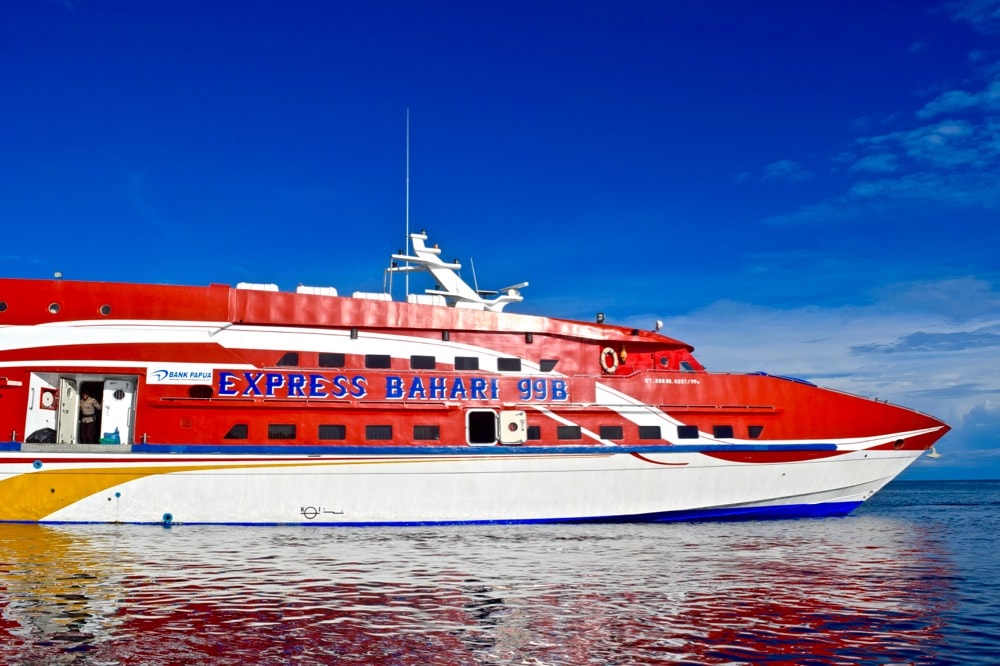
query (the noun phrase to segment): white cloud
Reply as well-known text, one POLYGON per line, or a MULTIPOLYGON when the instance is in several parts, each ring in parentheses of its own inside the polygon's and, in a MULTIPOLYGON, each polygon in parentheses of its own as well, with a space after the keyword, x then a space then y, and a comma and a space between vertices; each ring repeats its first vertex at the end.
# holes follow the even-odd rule
MULTIPOLYGON (((898 114, 883 120, 883 126, 894 130, 858 137, 850 148, 830 158, 837 168, 846 165, 847 173, 856 179, 842 194, 763 220, 765 224, 780 226, 801 225, 834 225, 846 222, 889 217, 899 218, 913 212, 943 211, 958 208, 1000 209, 1000 93, 1000 61, 989 63, 981 61, 975 64, 975 85, 947 90, 907 117, 898 114)), ((995 7, 995 17, 1000 27, 1000 0, 993 3, 955 3, 952 8, 956 16, 967 16, 981 22, 989 15, 988 5, 995 7)), ((787 159, 767 165, 764 180, 791 179, 799 167, 796 162, 787 159)), ((876 125, 869 119, 855 129, 869 132, 876 125)))
POLYGON ((864 157, 853 164, 849 169, 851 171, 860 172, 883 173, 890 173, 898 170, 898 159, 896 155, 890 154, 876 154, 864 157))
POLYGON ((1000 105, 1000 82, 994 81, 985 89, 976 93, 970 93, 963 90, 952 90, 944 93, 916 112, 917 117, 926 119, 941 115, 972 110, 988 111, 997 109, 1000 105))
POLYGON ((768 181, 779 181, 798 182, 812 178, 812 173, 796 162, 788 159, 777 161, 767 165, 764 170, 763 180, 768 181))
POLYGON ((947 3, 946 8, 950 13, 953 20, 966 22, 978 31, 988 34, 995 34, 1000 33, 1000 0, 961 0, 947 3))
POLYGON ((996 156, 990 145, 983 146, 979 141, 982 130, 971 123, 963 120, 950 120, 909 130, 859 139, 858 143, 863 149, 872 150, 883 159, 890 155, 900 159, 908 158, 915 166, 926 167, 948 168, 972 163, 984 156, 991 158, 996 156))

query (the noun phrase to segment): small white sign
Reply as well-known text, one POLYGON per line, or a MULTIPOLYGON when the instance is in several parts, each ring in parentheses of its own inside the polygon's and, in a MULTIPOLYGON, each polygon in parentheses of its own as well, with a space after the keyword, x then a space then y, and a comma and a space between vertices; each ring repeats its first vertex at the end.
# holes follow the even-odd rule
POLYGON ((184 385, 211 384, 213 379, 213 368, 209 365, 175 364, 164 364, 147 368, 146 384, 167 384, 184 385))

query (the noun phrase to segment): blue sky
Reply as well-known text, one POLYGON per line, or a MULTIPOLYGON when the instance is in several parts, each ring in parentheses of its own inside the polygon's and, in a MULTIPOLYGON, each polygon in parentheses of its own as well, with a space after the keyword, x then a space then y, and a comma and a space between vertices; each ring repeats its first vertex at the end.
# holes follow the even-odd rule
POLYGON ((405 222, 405 113, 411 114, 410 224, 475 271, 481 288, 529 280, 525 302, 510 311, 589 319, 602 310, 610 322, 648 327, 661 318, 665 332, 695 345, 700 360, 712 369, 786 373, 934 413, 956 428, 940 444, 941 459, 920 461, 906 478, 1000 478, 1000 0, 941 2, 544 2, 118 2, 11 0, 0 5, 0 218, 4 275, 45 278, 58 269, 68 278, 201 284, 246 281, 335 285, 343 292, 381 289, 388 254, 403 246, 405 222))

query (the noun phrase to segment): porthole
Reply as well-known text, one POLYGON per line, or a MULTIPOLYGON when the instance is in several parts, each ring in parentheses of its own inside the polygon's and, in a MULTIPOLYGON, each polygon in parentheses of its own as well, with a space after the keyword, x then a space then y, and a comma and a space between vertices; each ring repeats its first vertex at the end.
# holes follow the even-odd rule
POLYGON ((0 312, 2 312, 6 311, 7 307, 7 303, 5 302, 0 302, 0 312))
POLYGON ((100 307, 99 311, 101 315, 106 316, 110 315, 110 314, 112 310, 110 305, 106 304, 105 304, 100 307))
POLYGON ((53 302, 48 306, 48 310, 51 314, 55 314, 59 312, 60 310, 60 305, 57 303, 53 302))

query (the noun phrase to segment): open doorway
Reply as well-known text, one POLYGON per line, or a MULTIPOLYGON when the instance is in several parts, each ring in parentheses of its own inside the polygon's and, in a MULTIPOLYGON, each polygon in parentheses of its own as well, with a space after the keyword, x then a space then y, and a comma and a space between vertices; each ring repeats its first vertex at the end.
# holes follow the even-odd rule
POLYGON ((100 442, 102 430, 102 400, 104 396, 104 381, 80 381, 79 388, 79 419, 78 442, 82 444, 96 444, 100 442))
POLYGON ((27 406, 26 421, 26 442, 64 444, 131 444, 133 434, 136 391, 139 377, 132 375, 109 375, 50 372, 37 372, 32 374, 30 387, 32 397, 27 406))

